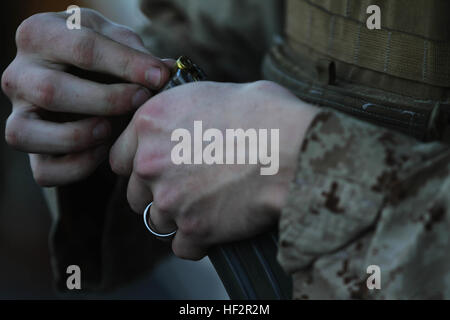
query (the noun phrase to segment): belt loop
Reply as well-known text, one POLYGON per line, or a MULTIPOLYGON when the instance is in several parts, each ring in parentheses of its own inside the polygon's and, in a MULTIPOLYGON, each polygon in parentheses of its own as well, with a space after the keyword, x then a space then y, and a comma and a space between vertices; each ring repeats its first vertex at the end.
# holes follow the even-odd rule
POLYGON ((319 59, 316 63, 316 69, 319 83, 323 85, 332 85, 335 83, 336 79, 336 67, 334 61, 327 59, 319 59))
POLYGON ((441 110, 441 102, 436 102, 430 114, 428 121, 426 133, 426 140, 431 141, 429 140, 443 139, 445 129, 448 127, 448 122, 445 118, 446 116, 441 110))

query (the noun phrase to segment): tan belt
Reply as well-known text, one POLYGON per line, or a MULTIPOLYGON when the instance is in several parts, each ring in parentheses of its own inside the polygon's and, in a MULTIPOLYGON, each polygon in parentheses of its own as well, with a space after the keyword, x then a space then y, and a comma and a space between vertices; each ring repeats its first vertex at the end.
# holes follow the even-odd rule
MULTIPOLYGON (((336 14, 308 0, 290 0, 287 7, 288 11, 286 27, 286 33, 292 47, 299 46, 307 46, 323 54, 338 60, 364 68, 402 78, 442 87, 450 87, 450 42, 433 40, 421 36, 387 28, 382 26, 382 30, 369 30, 364 23, 343 15, 336 14)), ((423 22, 427 21, 429 17, 423 16, 423 22)), ((343 4, 345 1, 336 1, 343 4)))
POLYGON ((306 57, 302 57, 296 52, 298 62, 294 63, 290 57, 293 53, 285 52, 290 49, 282 44, 272 49, 265 59, 263 68, 264 78, 274 81, 288 88, 300 98, 311 103, 336 109, 367 121, 405 133, 418 139, 427 141, 436 140, 449 141, 450 102, 446 101, 423 100, 404 96, 365 86, 334 79, 334 62, 330 60, 320 60, 315 62, 306 57))
MULTIPOLYGON (((299 98, 312 103, 333 108, 370 122, 397 130, 422 140, 450 140, 449 120, 450 116, 450 42, 428 39, 422 34, 415 34, 400 30, 385 28, 378 30, 368 30, 365 25, 365 11, 359 6, 359 21, 356 17, 356 2, 349 0, 287 0, 286 38, 273 48, 266 58, 263 66, 264 78, 277 82, 293 91, 299 98), (353 4, 353 15, 346 14, 345 10, 349 11, 349 3, 353 4)), ((434 0, 427 2, 413 0, 432 11, 434 0)), ((384 0, 376 0, 380 4, 396 6, 397 2, 388 2, 384 0)), ((404 21, 413 22, 411 16, 406 16, 404 21)))

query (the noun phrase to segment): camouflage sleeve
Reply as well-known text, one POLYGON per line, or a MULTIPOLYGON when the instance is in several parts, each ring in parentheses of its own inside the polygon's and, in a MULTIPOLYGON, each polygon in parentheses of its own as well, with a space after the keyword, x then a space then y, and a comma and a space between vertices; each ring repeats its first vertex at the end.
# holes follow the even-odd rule
POLYGON ((260 70, 263 57, 271 45, 274 36, 280 32, 283 13, 283 7, 282 2, 275 0, 262 1, 258 0, 207 0, 141 0, 141 8, 145 15, 150 18, 152 22, 140 31, 146 46, 155 56, 175 58, 181 55, 189 56, 207 72, 209 80, 220 81, 243 82, 258 80, 262 77, 260 70))
POLYGON ((450 184, 449 169, 450 149, 441 143, 421 143, 404 135, 357 120, 332 111, 325 111, 317 116, 308 131, 299 156, 297 173, 291 187, 287 206, 283 210, 280 225, 280 248, 278 258, 284 269, 294 276, 294 298, 300 299, 331 298, 343 299, 352 298, 450 298, 449 216, 450 184), (377 265, 381 271, 380 277, 381 289, 368 289, 368 265, 377 265))

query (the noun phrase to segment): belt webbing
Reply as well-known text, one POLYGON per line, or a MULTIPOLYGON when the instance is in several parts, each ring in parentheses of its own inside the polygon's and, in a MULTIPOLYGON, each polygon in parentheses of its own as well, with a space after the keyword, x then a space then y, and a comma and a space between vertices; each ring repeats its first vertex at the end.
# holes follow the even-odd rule
POLYGON ((450 41, 437 41, 420 36, 386 28, 379 30, 369 30, 364 23, 345 16, 334 14, 321 7, 314 4, 307 0, 289 0, 287 7, 287 22, 286 27, 287 39, 293 48, 305 45, 331 58, 361 67, 406 79, 443 87, 450 87, 450 41))

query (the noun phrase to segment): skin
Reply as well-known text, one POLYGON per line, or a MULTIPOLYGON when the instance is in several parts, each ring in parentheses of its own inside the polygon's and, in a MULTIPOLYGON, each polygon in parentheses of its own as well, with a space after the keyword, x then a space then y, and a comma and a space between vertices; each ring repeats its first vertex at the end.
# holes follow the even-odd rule
POLYGON ((317 112, 316 108, 301 101, 287 90, 272 82, 264 81, 246 84, 204 82, 184 85, 151 97, 152 91, 161 88, 168 79, 173 61, 155 58, 145 49, 141 39, 128 28, 112 23, 94 11, 83 9, 82 31, 70 31, 65 26, 65 13, 48 13, 36 15, 24 21, 18 29, 16 39, 18 51, 15 59, 2 75, 2 88, 14 105, 6 127, 6 141, 12 146, 29 154, 34 178, 41 186, 59 186, 82 180, 92 173, 108 156, 113 172, 129 177, 127 196, 131 209, 141 214, 148 203, 152 201, 151 216, 155 229, 162 233, 178 230, 172 241, 173 252, 180 258, 201 259, 212 245, 249 237, 265 230, 276 222, 285 203, 289 182, 293 179, 298 153, 307 129, 317 112), (170 155, 174 142, 170 141, 173 130, 179 128, 191 129, 196 120, 202 120, 204 128, 230 129, 243 128, 280 129, 280 171, 274 176, 261 176, 259 165, 173 165, 170 155), (76 76, 69 72, 72 65, 82 70, 114 76, 114 85, 76 76), (132 119, 112 147, 114 125, 113 116, 134 114, 132 119), (78 116, 67 119, 66 114, 78 116))
POLYGON ((66 13, 46 13, 34 15, 23 22, 19 27, 16 34, 17 56, 4 72, 2 78, 2 88, 13 104, 12 112, 7 121, 5 137, 9 145, 30 154, 30 161, 34 177, 38 184, 45 186, 65 185, 82 179, 88 176, 107 158, 113 130, 111 116, 123 115, 134 111, 152 96, 151 89, 158 89, 166 82, 170 74, 168 66, 171 62, 161 60, 150 55, 143 45, 142 41, 132 30, 111 22, 93 10, 82 9, 82 30, 69 30, 66 26, 66 13), (114 77, 114 84, 107 84, 82 78, 69 73, 69 67, 74 67, 97 74, 102 73, 114 77))
POLYGON ((299 150, 308 126, 317 112, 315 108, 302 102, 288 91, 272 82, 261 81, 248 84, 229 84, 209 82, 194 83, 175 88, 154 97, 140 108, 127 128, 113 146, 110 155, 110 164, 115 173, 130 177, 127 194, 129 204, 135 212, 142 213, 149 202, 153 200, 150 213, 153 225, 159 232, 166 233, 178 229, 172 243, 172 249, 177 256, 194 260, 202 258, 211 245, 245 238, 261 232, 276 223, 286 199, 289 183, 293 178, 299 150), (279 129, 280 167, 278 174, 267 176, 260 175, 260 165, 198 165, 174 165, 171 159, 171 150, 176 142, 171 142, 171 133, 178 128, 192 129, 195 120, 201 120, 204 128, 216 128, 224 132, 228 128, 260 128, 279 129))

